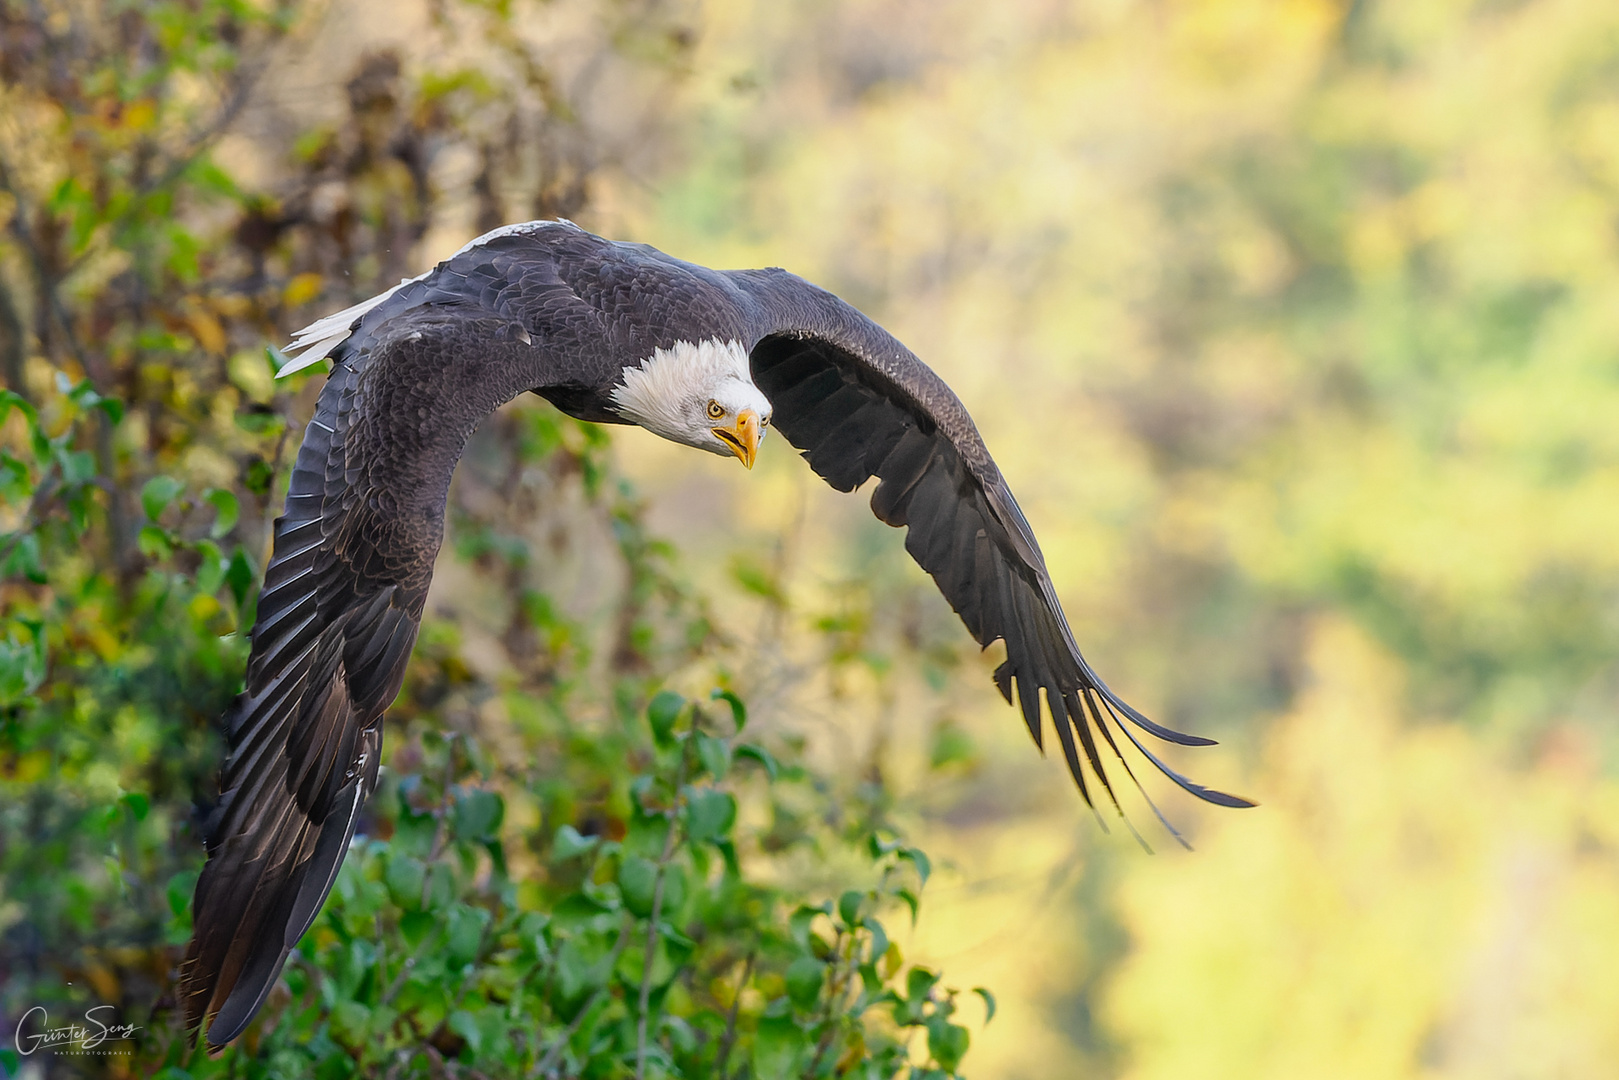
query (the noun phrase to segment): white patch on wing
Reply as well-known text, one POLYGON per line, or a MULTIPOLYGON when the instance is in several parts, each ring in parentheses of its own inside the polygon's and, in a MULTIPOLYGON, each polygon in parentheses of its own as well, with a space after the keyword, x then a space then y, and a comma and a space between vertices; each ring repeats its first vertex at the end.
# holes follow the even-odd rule
POLYGON ((281 378, 308 367, 325 358, 339 343, 347 338, 350 332, 348 323, 340 332, 328 337, 307 341, 295 340, 286 349, 291 350, 301 349, 308 346, 308 350, 301 355, 291 358, 277 371, 276 377, 281 378))
POLYGON ((638 367, 626 367, 622 372, 622 381, 610 391, 610 397, 622 415, 654 433, 681 441, 688 441, 692 426, 687 410, 695 399, 708 400, 714 388, 728 381, 739 381, 753 387, 747 353, 737 340, 706 339, 696 344, 681 340, 666 349, 658 349, 638 367))
MULTIPOLYGON (((430 270, 413 278, 402 279, 399 284, 369 299, 322 318, 294 333, 292 342, 286 347, 286 352, 303 352, 278 370, 277 377, 283 377, 304 369, 326 358, 335 347, 348 337, 355 323, 406 285, 422 280, 434 271, 430 270)), ((528 233, 549 227, 580 229, 577 225, 565 219, 546 219, 506 225, 488 232, 472 240, 451 255, 451 260, 502 236, 528 233)))

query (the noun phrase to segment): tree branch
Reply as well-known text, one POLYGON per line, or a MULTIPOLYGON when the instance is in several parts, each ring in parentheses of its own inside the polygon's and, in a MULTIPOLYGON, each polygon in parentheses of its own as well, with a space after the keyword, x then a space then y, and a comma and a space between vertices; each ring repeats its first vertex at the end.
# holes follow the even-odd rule
POLYGON ((733 1001, 727 1017, 726 1029, 716 1059, 714 1075, 718 1080, 725 1080, 725 1072, 729 1056, 735 1041, 737 1023, 742 997, 754 964, 756 953, 751 950, 746 959, 733 1001))

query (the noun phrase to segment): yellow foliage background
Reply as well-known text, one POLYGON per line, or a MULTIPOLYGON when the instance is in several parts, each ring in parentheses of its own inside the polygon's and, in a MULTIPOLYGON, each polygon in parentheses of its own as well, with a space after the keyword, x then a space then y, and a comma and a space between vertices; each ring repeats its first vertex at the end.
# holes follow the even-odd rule
MULTIPOLYGON (((963 651, 939 683, 876 669, 818 675, 816 639, 762 610, 730 625, 759 649, 749 670, 794 673, 776 709, 854 771, 876 756, 911 799, 923 841, 951 864, 913 943, 961 984, 996 988, 1002 1013, 975 1038, 971 1070, 992 1077, 1607 1077, 1619 1064, 1619 807, 1613 719, 1619 634, 1619 8, 1606 0, 1232 0, 772 3, 711 0, 683 103, 693 114, 675 174, 603 193, 599 227, 710 265, 784 265, 841 293, 880 320, 940 371, 968 404, 1040 535, 1081 643, 1106 679, 1151 713, 1222 739, 1222 749, 1172 757, 1198 779, 1257 798, 1258 810, 1218 813, 1147 781, 1198 850, 1174 851, 1138 802, 1128 807, 1160 854, 1148 857, 1117 827, 1105 837, 986 684, 992 662, 963 651), (932 769, 927 740, 956 724, 976 746, 966 768, 932 769)), ((722 591, 740 549, 774 569, 792 613, 835 609, 850 587, 926 590, 858 500, 822 490, 779 444, 752 476, 627 433, 617 444, 697 572, 722 591)), ((919 599, 922 621, 948 639, 948 613, 919 599)))

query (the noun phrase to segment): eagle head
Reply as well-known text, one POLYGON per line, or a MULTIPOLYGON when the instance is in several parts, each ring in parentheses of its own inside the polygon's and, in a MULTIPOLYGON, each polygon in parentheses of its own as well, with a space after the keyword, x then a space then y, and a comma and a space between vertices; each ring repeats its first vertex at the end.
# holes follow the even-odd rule
POLYGON ((659 348, 638 366, 624 367, 620 382, 610 390, 610 397, 620 415, 664 438, 721 455, 733 455, 751 470, 772 414, 772 405, 752 381, 748 357, 740 342, 708 339, 695 344, 681 340, 666 348, 659 348))

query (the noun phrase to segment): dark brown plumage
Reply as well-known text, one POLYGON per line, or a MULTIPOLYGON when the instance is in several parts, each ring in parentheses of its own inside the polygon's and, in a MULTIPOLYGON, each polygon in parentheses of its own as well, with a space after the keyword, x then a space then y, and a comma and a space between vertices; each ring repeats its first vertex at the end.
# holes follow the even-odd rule
POLYGON ((329 892, 365 799, 376 785, 383 713, 400 689, 440 543, 450 476, 468 437, 486 414, 529 390, 583 420, 625 423, 612 389, 656 350, 708 340, 739 343, 785 437, 832 486, 847 492, 876 475, 872 509, 883 522, 907 528, 906 545, 982 645, 1004 639, 1008 656, 994 676, 1008 702, 1017 701, 1035 742, 1042 745, 1041 692, 1081 795, 1093 803, 1084 765, 1112 798, 1097 734, 1128 771, 1112 729, 1122 731, 1158 768, 1199 798, 1233 807, 1249 802, 1202 787, 1171 771, 1142 745, 1130 726, 1187 746, 1211 741, 1163 729, 1127 705, 1094 675, 1073 640, 1032 532, 962 404, 939 378, 891 336, 836 297, 781 270, 717 272, 673 259, 645 246, 609 242, 565 223, 538 222, 497 231, 376 301, 316 325, 302 340, 334 363, 299 452, 259 604, 244 692, 223 717, 229 747, 206 837, 209 858, 194 895, 195 930, 182 971, 181 1002, 191 1029, 207 1020, 210 1044, 228 1043, 246 1027, 329 892))

